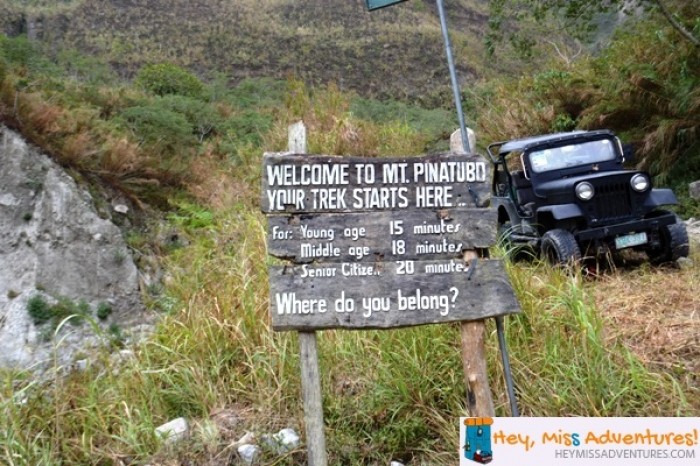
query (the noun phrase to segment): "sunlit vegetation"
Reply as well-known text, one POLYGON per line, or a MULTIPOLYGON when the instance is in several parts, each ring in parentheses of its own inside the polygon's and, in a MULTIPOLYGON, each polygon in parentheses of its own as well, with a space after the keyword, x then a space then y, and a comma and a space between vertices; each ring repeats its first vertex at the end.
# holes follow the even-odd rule
MULTIPOLYGON (((173 57, 155 56, 156 46, 145 41, 134 46, 101 30, 85 32, 103 58, 95 58, 67 48, 52 56, 26 37, 0 37, 0 118, 87 181, 119 190, 145 212, 157 210, 161 221, 179 230, 186 246, 158 250, 169 277, 163 291, 148 302, 163 317, 154 335, 134 348, 135 358, 119 363, 105 350, 83 371, 64 376, 60 366, 39 382, 19 370, 0 373, 0 459, 11 464, 230 464, 237 453, 228 447, 248 430, 263 433, 290 426, 303 433, 297 338, 293 333, 274 333, 269 326, 265 236, 266 226, 258 205, 261 153, 287 149, 287 125, 302 119, 307 124, 310 153, 372 156, 413 155, 443 149, 456 121, 449 108, 427 110, 400 100, 378 100, 345 89, 339 78, 320 86, 318 76, 232 80, 227 73, 196 73, 190 65, 228 57, 201 58, 204 50, 234 50, 242 60, 288 69, 238 42, 213 22, 212 43, 173 44, 173 57), (186 416, 193 424, 191 439, 166 449, 153 432, 154 427, 177 416, 186 416), (110 65, 116 58, 118 68, 128 66, 134 82, 122 79, 110 65)), ((508 264, 509 273, 524 313, 507 319, 507 333, 520 406, 526 416, 699 416, 700 398, 696 369, 682 358, 698 359, 690 335, 656 354, 644 345, 642 322, 659 320, 651 312, 674 306, 698 307, 690 295, 700 284, 697 269, 660 271, 644 266, 635 271, 616 270, 597 280, 564 274, 536 261, 508 264), (663 300, 666 294, 682 298, 682 304, 663 300)), ((698 53, 671 30, 656 23, 639 23, 633 33, 621 33, 603 53, 566 62, 559 57, 533 75, 494 79, 463 89, 468 117, 477 126, 480 144, 542 132, 608 127, 637 145, 639 162, 657 175, 657 182, 676 184, 700 175, 698 53)), ((319 336, 330 464, 386 464, 393 459, 412 464, 451 465, 455 462, 457 417, 464 414, 465 396, 457 326, 441 325, 391 331, 326 331, 319 336)), ((509 415, 493 324, 487 324, 490 379, 498 415, 509 415)), ((304 52, 310 70, 322 66, 310 37, 284 30, 304 52)), ((281 458, 264 457, 266 464, 306 464, 301 449, 281 458)), ((147 232, 131 231, 128 240, 132 249, 148 248, 147 232)), ((397 40, 403 30, 397 25, 386 29, 385 43, 421 45, 397 40)), ((366 51, 350 40, 340 45, 354 51, 358 70, 366 51)), ((319 23, 302 8, 289 7, 288 15, 319 23)), ((674 323, 688 324, 687 315, 675 312, 674 323)), ((261 13, 243 7, 240 15, 252 18, 261 13)), ((122 341, 119 327, 104 339, 122 341)), ((417 51, 441 57, 441 49, 428 48, 417 51)), ((438 33, 434 25, 423 25, 426 36, 438 33)), ((84 44, 76 31, 65 40, 84 44)), ((687 214, 698 208, 688 201, 682 207, 687 214)), ((48 306, 34 303, 41 319, 48 306)), ((261 11, 283 2, 263 1, 261 11)), ((409 54, 400 72, 415 64, 409 54)), ((105 9, 106 18, 116 18, 115 10, 105 9)), ((347 71, 330 65, 340 78, 347 71)), ((415 12, 429 4, 415 1, 415 12)), ((267 36, 253 29, 248 37, 267 36)), ((110 311, 97 309, 98 319, 110 311)))

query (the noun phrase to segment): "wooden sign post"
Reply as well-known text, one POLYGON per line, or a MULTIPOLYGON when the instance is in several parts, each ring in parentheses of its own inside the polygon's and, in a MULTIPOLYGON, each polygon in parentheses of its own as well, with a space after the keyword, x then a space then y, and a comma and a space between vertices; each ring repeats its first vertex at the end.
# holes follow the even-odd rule
POLYGON ((268 252, 284 262, 269 267, 271 321, 275 331, 299 330, 302 359, 302 380, 309 461, 311 466, 327 465, 323 427, 320 379, 315 330, 336 328, 353 329, 383 329, 462 321, 462 350, 469 411, 472 416, 493 416, 493 408, 487 379, 484 352, 484 319, 519 312, 519 307, 501 260, 488 260, 487 248, 496 243, 496 213, 488 207, 490 195, 490 165, 480 156, 456 153, 431 156, 398 158, 372 158, 301 155, 303 126, 290 127, 290 154, 268 153, 264 155, 261 205, 268 218, 268 252))

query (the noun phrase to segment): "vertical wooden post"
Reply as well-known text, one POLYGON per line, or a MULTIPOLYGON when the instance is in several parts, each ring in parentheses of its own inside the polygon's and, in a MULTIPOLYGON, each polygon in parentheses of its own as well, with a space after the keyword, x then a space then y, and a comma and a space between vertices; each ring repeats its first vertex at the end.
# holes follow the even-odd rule
MULTIPOLYGON (((461 341, 462 359, 465 383, 467 394, 467 405, 469 417, 491 417, 496 416, 489 384, 487 371, 484 340, 485 336, 485 320, 465 322, 461 324, 461 341)), ((463 154, 462 131, 458 130, 451 134, 450 151, 463 154)), ((464 256, 465 263, 478 259, 478 254, 474 251, 465 251, 464 256)), ((471 150, 475 151, 476 138, 473 131, 469 130, 470 146, 471 150)))
POLYGON ((301 355, 301 376, 307 448, 308 466, 327 466, 327 461, 324 428, 320 375, 318 360, 316 332, 299 332, 301 355))
POLYGON ((301 121, 293 124, 288 127, 288 151, 294 154, 306 154, 307 148, 306 128, 303 122, 301 121))
POLYGON ((495 412, 487 375, 484 345, 485 321, 463 322, 461 328, 461 342, 463 366, 467 396, 468 415, 472 417, 493 417, 495 412))
MULTIPOLYGON (((488 381, 484 341, 485 333, 485 320, 464 322, 461 325, 461 340, 462 358, 467 396, 467 404, 469 416, 476 417, 493 417, 495 413, 492 397, 488 381)), ((464 260, 470 263, 478 258, 476 251, 465 251, 464 260)))
MULTIPOLYGON (((301 378, 305 425, 308 462, 308 466, 327 466, 327 457, 325 440, 320 371, 319 369, 316 332, 299 332, 301 367, 301 378)), ((297 154, 305 154, 307 145, 306 140, 306 129, 304 123, 300 121, 288 127, 288 151, 297 154)))

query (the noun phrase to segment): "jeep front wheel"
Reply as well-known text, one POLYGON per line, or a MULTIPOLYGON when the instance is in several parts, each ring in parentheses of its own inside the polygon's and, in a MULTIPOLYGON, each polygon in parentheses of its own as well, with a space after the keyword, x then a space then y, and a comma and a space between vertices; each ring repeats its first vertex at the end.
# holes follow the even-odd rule
POLYGON ((581 261, 581 254, 579 246, 574 236, 568 231, 560 229, 555 229, 549 231, 544 234, 541 240, 541 256, 551 264, 555 266, 568 266, 581 261))
POLYGON ((688 235, 685 224, 677 217, 675 224, 664 226, 660 228, 661 243, 659 248, 655 248, 648 251, 648 255, 652 263, 658 264, 675 261, 682 257, 687 257, 689 254, 689 242, 688 235))

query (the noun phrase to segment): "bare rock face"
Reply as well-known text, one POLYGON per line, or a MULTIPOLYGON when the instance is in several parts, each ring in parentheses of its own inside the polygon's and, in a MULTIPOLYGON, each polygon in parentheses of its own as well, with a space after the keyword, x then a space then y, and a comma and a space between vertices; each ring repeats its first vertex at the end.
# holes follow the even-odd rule
POLYGON ((693 182, 689 184, 689 194, 691 198, 697 201, 700 201, 700 180, 693 182))
POLYGON ((0 126, 0 367, 41 369, 51 364, 67 365, 91 348, 108 340, 110 332, 128 336, 129 330, 147 321, 138 289, 138 271, 119 229, 110 221, 99 217, 88 193, 80 189, 71 177, 49 158, 30 146, 17 134, 0 126), (70 313, 77 311, 87 317, 76 323, 63 325, 56 331, 58 324, 66 315, 66 307, 70 313), (63 315, 50 306, 63 302, 63 315), (86 323, 88 319, 99 324, 100 332, 86 323), (34 300, 34 313, 30 315, 29 304, 34 300))

